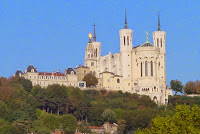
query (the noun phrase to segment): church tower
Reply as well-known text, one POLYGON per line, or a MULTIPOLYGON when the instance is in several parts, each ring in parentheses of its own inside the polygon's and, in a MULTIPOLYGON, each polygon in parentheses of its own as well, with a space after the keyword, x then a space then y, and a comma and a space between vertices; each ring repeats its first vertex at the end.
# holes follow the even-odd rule
POLYGON ((131 71, 132 67, 130 66, 132 66, 131 61, 131 54, 133 46, 132 41, 133 30, 129 29, 128 30, 127 22, 126 9, 125 11, 125 20, 124 29, 122 29, 119 31, 120 41, 120 53, 121 65, 120 69, 121 67, 121 75, 123 76, 125 84, 125 88, 128 89, 132 88, 131 87, 131 71))
POLYGON ((85 66, 90 68, 90 72, 96 76, 97 78, 99 74, 98 67, 98 65, 100 60, 101 54, 101 43, 96 41, 96 35, 95 26, 96 26, 94 22, 94 27, 93 42, 92 39, 92 35, 90 32, 88 36, 89 36, 89 41, 86 48, 85 53, 85 57, 84 64, 85 66))
POLYGON ((158 30, 153 32, 153 42, 154 46, 160 48, 160 54, 158 63, 158 67, 157 67, 159 75, 160 83, 160 84, 165 85, 166 85, 166 43, 165 45, 166 39, 166 33, 165 31, 161 31, 160 19, 160 15, 158 12, 158 30))

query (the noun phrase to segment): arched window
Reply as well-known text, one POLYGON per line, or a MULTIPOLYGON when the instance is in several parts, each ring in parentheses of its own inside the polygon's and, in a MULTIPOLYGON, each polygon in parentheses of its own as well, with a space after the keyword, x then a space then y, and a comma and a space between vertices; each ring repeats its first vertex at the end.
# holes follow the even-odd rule
POLYGON ((125 35, 124 37, 124 46, 125 44, 125 35))
POLYGON ((157 47, 159 47, 159 39, 157 37, 157 47))
POLYGON ((96 58, 97 56, 97 47, 96 49, 96 58))
POLYGON ((161 42, 161 48, 162 46, 162 38, 159 40, 161 40, 160 44, 161 42))
POLYGON ((93 56, 93 54, 91 54, 91 59, 93 56))
POLYGON ((127 36, 127 45, 129 45, 129 36, 127 36))
POLYGON ((142 62, 141 65, 141 78, 142 76, 142 72, 143 74, 142 69, 142 62))
POLYGON ((117 82, 118 83, 120 83, 120 79, 118 77, 117 82))
POLYGON ((151 76, 153 76, 153 62, 151 60, 151 76))
POLYGON ((148 76, 148 62, 146 60, 145 65, 145 76, 148 76))

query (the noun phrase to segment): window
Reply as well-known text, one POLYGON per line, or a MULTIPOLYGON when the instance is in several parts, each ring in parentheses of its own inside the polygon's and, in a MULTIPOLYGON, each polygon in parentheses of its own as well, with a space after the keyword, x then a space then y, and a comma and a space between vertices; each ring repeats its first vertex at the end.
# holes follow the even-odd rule
POLYGON ((86 74, 86 71, 84 69, 84 74, 86 74))
POLYGON ((118 77, 117 82, 118 83, 120 83, 120 79, 118 77))
POLYGON ((36 76, 34 76, 34 79, 36 79, 36 76))
POLYGON ((91 59, 93 56, 93 54, 91 54, 91 59))
POLYGON ((129 36, 127 36, 127 45, 129 45, 129 36))
POLYGON ((110 82, 109 78, 108 80, 107 78, 107 82, 110 82))
POLYGON ((91 66, 94 66, 94 62, 91 62, 91 66))
POLYGON ((90 58, 90 54, 88 54, 88 58, 90 58))
POLYGON ((125 44, 125 35, 124 37, 124 46, 125 44))
POLYGON ((29 78, 31 79, 31 75, 29 78))
POLYGON ((142 62, 141 65, 141 78, 142 76, 142 72, 143 74, 142 69, 142 62))
POLYGON ((159 39, 157 39, 157 47, 159 47, 159 39))
POLYGON ((97 56, 97 47, 96 49, 96 58, 97 56))
POLYGON ((128 86, 130 86, 130 83, 128 83, 128 86))
POLYGON ((148 62, 146 60, 145 65, 145 76, 148 76, 148 62))
POLYGON ((162 38, 159 40, 161 40, 160 44, 161 42, 161 48, 162 46, 162 38))
POLYGON ((153 76, 153 62, 151 60, 151 76, 153 76))

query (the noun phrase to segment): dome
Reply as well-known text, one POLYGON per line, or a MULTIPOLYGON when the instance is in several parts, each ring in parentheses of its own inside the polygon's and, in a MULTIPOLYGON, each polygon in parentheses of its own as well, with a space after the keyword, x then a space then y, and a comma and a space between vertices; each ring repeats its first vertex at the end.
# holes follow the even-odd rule
POLYGON ((140 46, 142 47, 153 47, 153 45, 148 41, 147 41, 142 45, 140 46))

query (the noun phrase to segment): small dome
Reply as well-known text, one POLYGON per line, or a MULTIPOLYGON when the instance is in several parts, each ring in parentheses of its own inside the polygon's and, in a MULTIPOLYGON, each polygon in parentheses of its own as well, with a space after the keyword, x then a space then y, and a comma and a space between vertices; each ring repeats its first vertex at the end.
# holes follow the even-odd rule
POLYGON ((147 41, 142 45, 140 46, 142 47, 153 47, 153 45, 148 41, 147 41))

